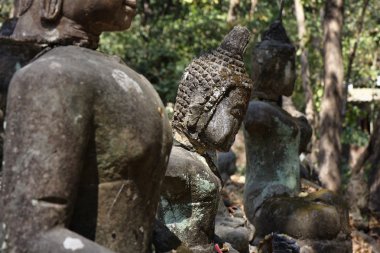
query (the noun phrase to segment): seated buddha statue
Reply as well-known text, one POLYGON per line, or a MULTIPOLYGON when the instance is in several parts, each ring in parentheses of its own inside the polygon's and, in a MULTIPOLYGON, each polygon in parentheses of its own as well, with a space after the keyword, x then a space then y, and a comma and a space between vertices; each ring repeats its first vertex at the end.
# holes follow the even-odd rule
POLYGON ((244 131, 247 163, 244 196, 245 212, 248 219, 256 228, 257 241, 272 233, 283 233, 300 240, 298 242, 312 248, 318 253, 327 252, 323 245, 327 241, 335 251, 330 252, 344 252, 349 249, 347 212, 342 201, 334 193, 324 190, 309 194, 300 194, 300 165, 299 154, 304 150, 311 137, 311 129, 304 117, 294 117, 281 108, 281 96, 290 96, 293 91, 296 77, 295 68, 295 48, 291 43, 282 24, 281 19, 277 19, 262 36, 262 40, 253 50, 252 76, 254 83, 254 87, 244 123, 244 131))
POLYGON ((186 69, 180 82, 177 94, 172 124, 174 136, 174 143, 162 189, 158 215, 159 220, 187 247, 194 252, 212 252, 212 243, 214 236, 214 224, 220 198, 221 181, 216 165, 216 151, 225 151, 229 150, 239 129, 247 108, 252 87, 252 82, 245 70, 243 61, 243 54, 249 41, 250 33, 245 27, 235 27, 224 39, 218 48, 193 60, 186 69))

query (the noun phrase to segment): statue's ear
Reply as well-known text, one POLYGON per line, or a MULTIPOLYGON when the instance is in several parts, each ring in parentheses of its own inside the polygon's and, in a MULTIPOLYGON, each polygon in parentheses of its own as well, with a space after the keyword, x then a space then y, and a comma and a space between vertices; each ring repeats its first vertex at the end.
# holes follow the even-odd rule
POLYGON ((194 95, 194 97, 190 103, 189 106, 187 114, 185 119, 186 125, 189 130, 196 130, 196 129, 199 119, 203 112, 203 108, 206 101, 204 97, 200 95, 194 95))
POLYGON ((42 3, 41 14, 41 18, 46 21, 56 21, 59 17, 61 12, 63 0, 42 0, 41 3, 42 3))
POLYGON ((200 113, 202 109, 202 107, 198 104, 192 104, 189 106, 189 110, 186 116, 185 120, 187 129, 192 130, 196 130, 196 126, 199 119, 200 113))

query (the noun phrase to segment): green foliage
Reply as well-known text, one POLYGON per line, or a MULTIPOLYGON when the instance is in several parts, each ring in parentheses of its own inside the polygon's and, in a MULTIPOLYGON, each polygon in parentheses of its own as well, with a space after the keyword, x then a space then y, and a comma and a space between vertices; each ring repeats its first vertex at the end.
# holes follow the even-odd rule
POLYGON ((342 143, 347 144, 353 144, 359 146, 365 146, 369 143, 370 133, 362 130, 360 122, 369 123, 369 127, 372 128, 373 126, 372 124, 380 112, 378 103, 373 102, 373 103, 368 105, 362 104, 348 104, 348 106, 343 125, 342 143))
POLYGON ((205 51, 217 46, 228 31, 228 27, 225 23, 226 15, 222 5, 216 1, 198 1, 182 0, 173 5, 168 7, 170 10, 166 11, 162 9, 161 1, 152 1, 150 8, 156 11, 164 12, 164 15, 159 15, 155 13, 145 14, 143 13, 136 16, 133 26, 129 31, 121 33, 109 33, 102 36, 102 45, 100 50, 109 53, 116 54, 123 57, 128 64, 149 79, 159 93, 164 102, 174 102, 179 79, 186 66, 190 63, 191 59, 205 51))
POLYGON ((347 144, 349 144, 363 147, 367 145, 370 137, 368 133, 362 131, 355 126, 350 125, 343 128, 342 139, 342 143, 347 144))
MULTIPOLYGON (((378 61, 379 61, 380 27, 380 20, 378 17, 378 11, 380 7, 379 1, 370 1, 364 16, 364 23, 363 30, 359 37, 358 45, 356 55, 354 59, 350 81, 354 88, 374 88, 377 76, 380 75, 378 61)), ((369 138, 369 133, 363 130, 360 125, 360 120, 367 117, 371 122, 374 118, 373 112, 377 112, 376 105, 374 101, 365 108, 352 104, 348 104, 347 107, 343 128, 342 143, 353 144, 360 146, 364 146, 368 144, 369 138)), ((345 6, 345 24, 342 44, 345 67, 346 72, 348 67, 349 58, 351 54, 358 35, 358 21, 362 11, 363 1, 359 1, 351 2, 345 6)))
MULTIPOLYGON (((212 0, 195 0, 155 1, 151 0, 148 7, 140 6, 139 13, 135 18, 133 25, 129 31, 118 33, 107 33, 102 36, 100 50, 109 53, 119 55, 133 68, 146 77, 156 88, 164 102, 174 102, 179 79, 185 68, 194 57, 217 46, 233 25, 226 23, 229 1, 212 0)), ((255 43, 260 39, 260 35, 278 15, 279 5, 270 1, 259 1, 253 20, 249 16, 250 0, 242 0, 239 11, 239 18, 236 24, 246 25, 253 33, 252 43, 248 47, 245 61, 249 72, 251 71, 251 62, 250 53, 255 43)), ((291 38, 296 41, 297 29, 292 11, 292 2, 288 1, 284 17, 284 22, 291 38)), ((142 5, 147 1, 142 1, 142 5)))
MULTIPOLYGON (((118 55, 125 60, 127 64, 150 80, 157 90, 165 103, 174 101, 177 89, 178 82, 185 68, 193 58, 206 51, 217 46, 234 24, 226 24, 229 2, 228 0, 138 0, 138 14, 135 18, 133 25, 129 31, 117 33, 106 33, 102 35, 100 50, 110 54, 118 55)), ((373 87, 374 81, 379 74, 379 58, 380 30, 380 20, 377 13, 380 8, 380 1, 370 1, 364 21, 364 28, 360 38, 351 76, 351 83, 356 87, 373 87)), ((307 32, 305 38, 310 68, 310 82, 313 90, 315 107, 318 112, 323 94, 323 40, 323 9, 325 1, 321 0, 302 0, 305 13, 306 28, 307 32)), ((251 70, 251 50, 260 39, 260 35, 278 15, 279 9, 279 1, 271 1, 259 0, 253 16, 250 16, 251 0, 240 0, 237 24, 245 25, 253 32, 253 37, 246 54, 245 60, 249 74, 251 70)), ((358 22, 361 12, 363 0, 346 2, 345 7, 345 22, 342 41, 344 61, 346 70, 349 56, 352 50, 356 38, 358 22)), ((357 122, 362 112, 353 106, 348 106, 344 127, 344 141, 364 144, 368 138, 367 134, 363 134, 357 122)), ((289 36, 298 49, 297 56, 301 54, 297 32, 297 25, 294 13, 294 1, 285 1, 283 21, 289 36)), ((301 83, 300 59, 297 58, 298 77, 293 97, 294 103, 300 111, 304 110, 305 105, 303 89, 301 83)), ((0 23, 12 14, 12 0, 0 0, 0 23)))
POLYGON ((10 0, 0 0, 0 27, 1 25, 5 19, 9 18, 11 14, 12 10, 12 1, 10 0))
MULTIPOLYGON (((380 1, 369 1, 369 2, 364 19, 364 26, 359 41, 350 81, 355 87, 366 87, 368 88, 373 86, 377 76, 380 74, 375 57, 378 57, 379 52, 375 52, 379 50, 380 40, 380 20, 378 15, 378 11, 380 8, 380 1)), ((358 20, 361 14, 363 1, 352 1, 346 5, 345 14, 345 21, 343 43, 343 53, 345 61, 345 70, 347 70, 348 60, 356 40, 358 28, 358 20)))

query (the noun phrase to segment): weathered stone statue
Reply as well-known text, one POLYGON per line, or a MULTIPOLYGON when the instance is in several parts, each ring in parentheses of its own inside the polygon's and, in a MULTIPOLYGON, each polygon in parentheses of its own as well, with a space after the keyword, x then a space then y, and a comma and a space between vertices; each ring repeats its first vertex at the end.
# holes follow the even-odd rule
POLYGON ((233 142, 244 116, 248 103, 252 86, 251 82, 245 70, 242 58, 250 36, 249 31, 242 27, 235 27, 226 37, 217 49, 201 56, 193 61, 186 69, 179 85, 172 124, 175 142, 169 161, 168 169, 164 181, 161 196, 159 211, 159 218, 184 244, 195 252, 212 252, 208 247, 214 236, 214 221, 218 206, 221 183, 217 173, 215 150, 228 151, 233 142))
MULTIPOLYGON (((3 130, 6 102, 7 92, 10 81, 14 73, 19 69, 25 65, 43 49, 42 46, 31 42, 23 41, 17 41, 8 37, 12 35, 15 25, 17 22, 17 18, 13 18, 5 21, 0 28, 0 97, 0 161, 2 164, 3 158, 4 128, 3 130)), ((1 184, 1 167, 0 169, 0 186, 1 184)))
POLYGON ((255 85, 244 123, 244 129, 247 159, 246 182, 244 196, 246 216, 255 227, 257 232, 257 237, 261 238, 273 232, 287 234, 297 239, 313 240, 305 243, 317 252, 349 252, 350 244, 348 240, 347 213, 338 197, 332 193, 325 191, 318 192, 304 197, 298 197, 300 190, 300 184, 299 153, 304 150, 311 137, 311 130, 305 118, 295 118, 281 108, 279 101, 281 96, 290 96, 293 90, 295 79, 295 49, 290 42, 280 19, 274 22, 267 31, 263 33, 262 40, 253 50, 253 80, 255 85), (339 238, 327 247, 322 240, 331 240, 339 238))
POLYGON ((171 129, 161 101, 149 82, 127 66, 119 59, 91 50, 97 47, 100 33, 104 31, 124 30, 130 26, 136 7, 136 1, 90 0, 21 0, 21 14, 13 32, 9 37, 17 41, 30 41, 46 47, 31 63, 16 72, 9 87, 6 121, 6 135, 0 209, 0 252, 66 252, 70 251, 87 252, 149 252, 154 218, 159 198, 159 192, 172 144, 171 129))

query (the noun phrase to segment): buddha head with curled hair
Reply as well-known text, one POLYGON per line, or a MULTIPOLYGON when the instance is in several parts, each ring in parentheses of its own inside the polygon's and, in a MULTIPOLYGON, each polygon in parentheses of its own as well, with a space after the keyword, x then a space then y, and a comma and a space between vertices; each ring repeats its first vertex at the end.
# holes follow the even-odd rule
POLYGON ((203 55, 192 61, 185 71, 180 82, 177 94, 173 120, 172 124, 175 132, 178 132, 186 136, 198 152, 210 150, 228 151, 232 144, 236 134, 244 117, 248 105, 252 87, 252 81, 246 72, 243 61, 243 55, 250 38, 250 34, 247 28, 237 26, 224 39, 220 46, 217 49, 203 55))

